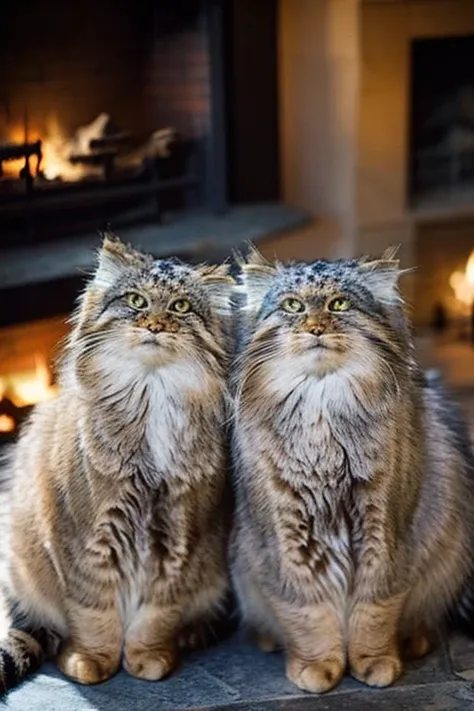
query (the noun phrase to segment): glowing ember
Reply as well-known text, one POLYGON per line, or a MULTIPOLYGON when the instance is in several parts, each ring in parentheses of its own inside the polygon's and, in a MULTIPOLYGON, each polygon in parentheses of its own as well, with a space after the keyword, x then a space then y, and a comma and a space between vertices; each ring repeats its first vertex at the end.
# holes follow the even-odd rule
POLYGON ((474 249, 470 255, 464 272, 457 271, 452 274, 450 278, 450 284, 455 294, 456 299, 465 306, 471 306, 474 302, 474 249))
POLYGON ((6 414, 0 414, 0 433, 9 433, 15 431, 16 424, 14 418, 6 414))
POLYGON ((46 400, 53 398, 57 393, 57 388, 50 383, 50 373, 48 367, 44 358, 36 357, 36 366, 34 370, 2 376, 0 376, 0 391, 2 395, 10 400, 17 407, 23 407, 29 405, 34 405, 46 400))

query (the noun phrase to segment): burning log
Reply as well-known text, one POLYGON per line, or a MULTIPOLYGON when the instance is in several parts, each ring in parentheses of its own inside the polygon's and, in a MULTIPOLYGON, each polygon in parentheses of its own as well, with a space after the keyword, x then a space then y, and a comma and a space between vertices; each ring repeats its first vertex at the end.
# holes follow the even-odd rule
MULTIPOLYGON (((0 178, 3 174, 3 162, 25 159, 25 164, 23 170, 27 170, 30 177, 31 173, 29 167, 29 161, 30 157, 35 156, 37 160, 36 163, 36 174, 38 174, 40 170, 40 166, 42 158, 42 142, 39 140, 32 143, 8 143, 0 144, 0 178)), ((28 177, 25 173, 22 177, 28 177)))
POLYGON ((178 138, 177 131, 171 127, 155 130, 146 142, 132 151, 117 156, 116 163, 117 167, 126 168, 142 168, 149 160, 165 159, 171 156, 173 145, 177 144, 178 138))

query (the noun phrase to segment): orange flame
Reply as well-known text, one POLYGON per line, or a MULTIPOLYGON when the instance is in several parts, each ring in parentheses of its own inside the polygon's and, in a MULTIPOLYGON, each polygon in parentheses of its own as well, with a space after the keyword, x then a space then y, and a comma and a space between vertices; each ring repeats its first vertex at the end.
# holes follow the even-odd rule
POLYGON ((469 257, 464 271, 454 271, 450 278, 450 284, 457 300, 466 306, 471 306, 474 301, 474 249, 469 257))
POLYGON ((16 424, 14 418, 7 414, 0 414, 0 433, 9 433, 15 431, 16 424))
MULTIPOLYGON (((67 138, 56 117, 52 116, 46 121, 46 130, 42 132, 35 127, 28 127, 28 142, 42 141, 41 149, 42 153, 41 170, 46 180, 60 179, 67 182, 74 182, 98 170, 93 167, 72 163, 68 160, 71 153, 72 140, 67 138)), ((25 164, 25 158, 5 162, 2 169, 6 178, 18 178, 25 164)), ((24 128, 20 125, 16 125, 9 133, 8 142, 20 145, 24 143, 24 128)), ((36 157, 31 157, 30 162, 30 169, 34 172, 36 165, 36 157)))
POLYGON ((0 396, 8 398, 17 407, 23 407, 29 405, 34 405, 46 400, 53 398, 57 393, 57 388, 51 384, 50 372, 45 359, 41 356, 36 356, 34 370, 0 376, 0 396))

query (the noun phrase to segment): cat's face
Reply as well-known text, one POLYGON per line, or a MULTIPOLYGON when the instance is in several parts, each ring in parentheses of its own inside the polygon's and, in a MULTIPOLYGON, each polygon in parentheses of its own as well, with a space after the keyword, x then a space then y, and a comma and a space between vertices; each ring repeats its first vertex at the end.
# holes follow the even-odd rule
POLYGON ((222 317, 227 310, 232 281, 227 275, 227 267, 193 267, 172 259, 157 260, 128 248, 116 239, 106 238, 99 257, 99 265, 95 275, 86 290, 81 308, 77 318, 77 344, 81 347, 81 358, 109 358, 110 367, 119 360, 125 369, 128 364, 138 364, 152 368, 193 359, 212 362, 213 357, 223 357, 222 317))
POLYGON ((254 256, 244 267, 248 300, 248 310, 254 313, 250 351, 255 358, 304 376, 313 374, 320 377, 345 368, 361 370, 400 355, 403 349, 401 335, 407 334, 401 301, 396 284, 399 273, 397 261, 389 259, 375 261, 359 260, 271 265, 254 256))

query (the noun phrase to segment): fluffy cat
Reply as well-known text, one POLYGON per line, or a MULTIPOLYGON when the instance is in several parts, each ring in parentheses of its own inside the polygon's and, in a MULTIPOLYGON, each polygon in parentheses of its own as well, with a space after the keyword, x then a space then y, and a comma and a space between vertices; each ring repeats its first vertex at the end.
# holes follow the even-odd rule
POLYGON ((128 248, 113 236, 106 236, 100 253, 98 267, 79 304, 67 350, 60 368, 60 392, 55 399, 38 405, 17 444, 1 508, 2 590, 0 620, 0 686, 5 691, 39 666, 44 655, 55 654, 60 643, 57 661, 63 674, 86 685, 106 680, 118 670, 121 660, 130 674, 150 681, 164 677, 178 664, 178 645, 219 612, 228 588, 226 553, 228 527, 225 430, 227 406, 226 383, 226 320, 232 283, 227 267, 192 267, 173 259, 157 260, 128 248))
POLYGON ((411 337, 397 283, 401 272, 393 251, 377 259, 287 264, 268 263, 254 251, 242 266, 244 276, 246 336, 235 369, 236 410, 233 443, 237 511, 231 546, 232 574, 244 622, 254 633, 261 648, 285 647, 288 678, 302 689, 321 693, 337 685, 348 665, 353 677, 379 688, 391 684, 402 673, 401 650, 417 657, 426 653, 449 612, 472 617, 473 604, 474 468, 468 435, 437 383, 428 381, 416 366, 411 337))

